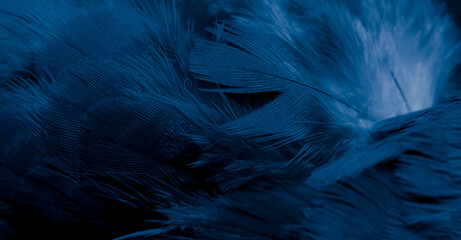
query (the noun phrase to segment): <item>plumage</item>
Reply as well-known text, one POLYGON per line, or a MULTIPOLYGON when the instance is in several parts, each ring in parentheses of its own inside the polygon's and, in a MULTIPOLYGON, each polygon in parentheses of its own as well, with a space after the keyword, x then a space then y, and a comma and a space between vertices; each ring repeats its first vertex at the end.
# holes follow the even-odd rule
POLYGON ((226 0, 125 1, 36 1, 23 0, 23 9, 6 0, 0 6, 0 239, 50 238, 79 239, 405 239, 461 239, 461 116, 459 70, 460 49, 458 28, 443 3, 435 1, 297 0, 230 1, 226 0))

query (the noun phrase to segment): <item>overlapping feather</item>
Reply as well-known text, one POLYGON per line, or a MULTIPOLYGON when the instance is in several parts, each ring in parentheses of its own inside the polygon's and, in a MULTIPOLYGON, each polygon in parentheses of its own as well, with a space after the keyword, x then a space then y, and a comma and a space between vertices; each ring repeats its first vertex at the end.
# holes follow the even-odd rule
POLYGON ((459 46, 455 29, 441 6, 428 0, 413 1, 329 0, 325 1, 269 0, 252 2, 223 0, 155 2, 140 0, 130 2, 120 1, 51 1, 41 10, 18 14, 2 10, 0 29, 0 135, 1 155, 0 166, 0 227, 9 229, 4 236, 28 237, 29 221, 17 221, 20 216, 45 220, 34 227, 39 235, 48 234, 56 237, 79 238, 53 229, 61 224, 63 231, 85 230, 81 234, 94 232, 93 237, 117 237, 132 233, 124 238, 234 239, 456 239, 460 237, 460 179, 461 141, 459 96, 442 105, 436 104, 448 98, 449 77, 459 60, 459 46))

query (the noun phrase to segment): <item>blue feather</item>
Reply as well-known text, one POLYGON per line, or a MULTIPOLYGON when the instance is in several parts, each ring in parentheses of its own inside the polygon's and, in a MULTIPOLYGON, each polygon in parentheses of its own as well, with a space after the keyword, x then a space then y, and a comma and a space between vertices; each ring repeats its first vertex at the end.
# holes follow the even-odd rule
POLYGON ((457 76, 460 56, 459 31, 442 3, 434 1, 313 0, 309 1, 288 0, 238 1, 221 0, 117 1, 20 1, 23 7, 5 0, 0 5, 0 239, 50 238, 183 239, 461 239, 461 233, 461 127, 460 82, 457 76))

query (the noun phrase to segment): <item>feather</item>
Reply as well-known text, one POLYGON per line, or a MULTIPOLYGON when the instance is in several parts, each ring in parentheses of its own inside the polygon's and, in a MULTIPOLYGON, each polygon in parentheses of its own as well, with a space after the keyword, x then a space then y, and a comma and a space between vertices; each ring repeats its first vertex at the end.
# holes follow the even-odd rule
MULTIPOLYGON (((461 196, 456 185, 459 180, 460 141, 458 137, 461 132, 452 127, 460 125, 459 121, 451 121, 452 116, 459 116, 459 101, 417 113, 387 120, 376 125, 375 133, 387 131, 386 138, 378 138, 372 144, 377 146, 358 149, 363 154, 343 155, 344 159, 314 170, 311 178, 302 183, 291 183, 267 189, 254 185, 248 189, 236 192, 228 196, 222 196, 211 200, 201 197, 194 201, 202 204, 185 204, 162 210, 169 218, 164 229, 166 230, 172 227, 196 229, 192 238, 209 239, 284 239, 288 238, 303 239, 368 239, 372 238, 385 239, 398 239, 402 237, 409 239, 427 239, 436 238, 455 239, 459 238, 459 204, 461 196), (407 143, 402 147, 394 148, 401 142, 407 143), (436 135, 428 134, 429 127, 436 135), (408 126, 408 121, 417 122, 408 126), (401 130, 389 134, 394 129, 401 130), (353 168, 361 165, 360 169, 353 168), (397 142, 394 137, 400 138, 397 142)), ((182 234, 172 235, 181 239, 182 234)), ((171 236, 163 232, 159 235, 171 236)))
POLYGON ((456 76, 460 54, 458 30, 441 2, 430 1, 313 0, 309 1, 288 0, 238 1, 221 0, 131 1, 53 1, 39 2, 23 0, 24 10, 6 0, 0 5, 0 238, 25 239, 45 236, 49 238, 184 239, 459 239, 461 235, 460 183, 461 135, 459 81, 456 76))

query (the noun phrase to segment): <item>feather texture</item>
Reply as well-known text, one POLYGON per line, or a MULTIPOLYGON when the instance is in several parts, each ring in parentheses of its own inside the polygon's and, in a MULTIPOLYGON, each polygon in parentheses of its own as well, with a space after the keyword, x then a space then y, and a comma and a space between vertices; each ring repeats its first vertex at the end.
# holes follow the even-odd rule
POLYGON ((459 81, 455 75, 460 55, 458 30, 442 3, 431 1, 314 0, 308 1, 290 0, 234 1, 225 0, 131 1, 22 1, 30 8, 21 9, 7 0, 0 5, 0 238, 13 239, 46 238, 190 239, 461 239, 461 164, 461 113, 459 81))

